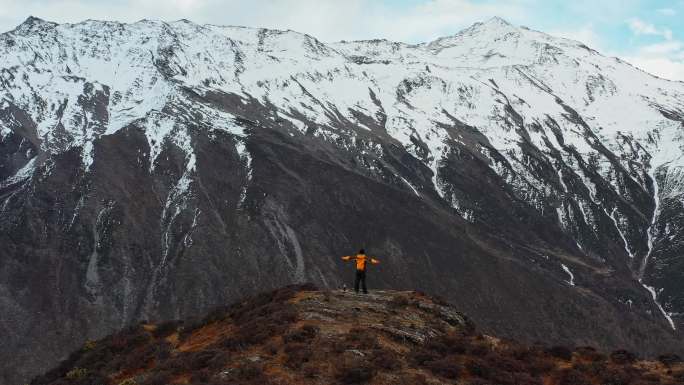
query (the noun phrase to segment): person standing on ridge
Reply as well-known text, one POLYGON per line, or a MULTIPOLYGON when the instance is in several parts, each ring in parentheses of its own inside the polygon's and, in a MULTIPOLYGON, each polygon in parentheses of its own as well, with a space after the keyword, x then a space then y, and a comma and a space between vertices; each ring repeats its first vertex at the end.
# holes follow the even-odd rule
POLYGON ((375 264, 379 264, 379 260, 365 255, 365 250, 361 249, 357 255, 353 256, 344 256, 341 258, 345 261, 349 261, 354 260, 356 263, 356 272, 354 284, 354 289, 357 294, 359 291, 359 285, 360 283, 364 294, 368 294, 366 283, 366 271, 367 263, 375 264))

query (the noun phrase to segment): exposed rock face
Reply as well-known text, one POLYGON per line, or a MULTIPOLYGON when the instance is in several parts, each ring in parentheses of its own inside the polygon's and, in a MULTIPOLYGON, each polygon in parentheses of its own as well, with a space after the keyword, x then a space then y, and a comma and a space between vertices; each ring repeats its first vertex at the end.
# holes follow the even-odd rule
POLYGON ((251 292, 309 280, 323 287, 339 287, 352 273, 338 258, 363 246, 383 262, 369 277, 373 287, 420 289, 446 297, 488 331, 528 341, 538 340, 629 348, 645 354, 681 349, 684 307, 682 237, 684 84, 655 78, 617 59, 605 57, 579 43, 512 26, 497 18, 473 26, 456 35, 418 46, 382 41, 323 43, 296 32, 149 21, 127 24, 91 21, 60 25, 32 18, 13 31, 0 35, 0 316, 2 383, 12 383, 45 369, 88 338, 96 338, 137 320, 183 318, 251 292))

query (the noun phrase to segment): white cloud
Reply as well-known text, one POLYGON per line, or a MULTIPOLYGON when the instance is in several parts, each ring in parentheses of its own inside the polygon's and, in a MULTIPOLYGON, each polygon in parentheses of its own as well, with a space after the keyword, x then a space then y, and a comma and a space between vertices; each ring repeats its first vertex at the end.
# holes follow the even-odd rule
POLYGON ((675 16, 677 13, 677 11, 671 8, 661 8, 656 10, 659 14, 666 16, 675 16))
POLYGON ((654 75, 667 79, 684 81, 684 62, 663 57, 634 56, 632 57, 628 56, 623 58, 636 66, 654 75))
POLYGON ((629 26, 633 33, 637 35, 656 35, 660 34, 659 32, 653 24, 647 23, 637 18, 633 18, 628 21, 629 26))
POLYGON ((682 49, 683 45, 681 41, 675 40, 668 40, 663 42, 647 45, 640 48, 640 52, 643 54, 666 55, 668 54, 677 53, 682 49))
POLYGON ((642 35, 652 35, 664 37, 664 38, 669 40, 672 39, 673 35, 671 30, 666 28, 660 29, 650 23, 648 23, 638 18, 631 18, 627 22, 632 32, 637 36, 642 35))
MULTIPOLYGON (((684 43, 674 38, 673 32, 667 28, 661 28, 637 18, 630 18, 627 22, 632 33, 636 36, 648 35, 662 38, 662 41, 644 45, 640 45, 630 52, 622 56, 625 60, 646 71, 660 77, 673 80, 684 80, 684 43)), ((657 11, 664 14, 671 14, 670 10, 662 9, 657 11)))
POLYGON ((635 52, 629 53, 623 57, 627 61, 649 73, 667 79, 684 81, 684 42, 677 40, 666 40, 661 42, 642 46, 638 48, 635 52))
POLYGON ((586 45, 595 50, 603 52, 604 50, 604 43, 601 38, 596 32, 592 24, 588 24, 578 28, 567 30, 550 30, 548 33, 553 36, 556 36, 578 41, 586 45))

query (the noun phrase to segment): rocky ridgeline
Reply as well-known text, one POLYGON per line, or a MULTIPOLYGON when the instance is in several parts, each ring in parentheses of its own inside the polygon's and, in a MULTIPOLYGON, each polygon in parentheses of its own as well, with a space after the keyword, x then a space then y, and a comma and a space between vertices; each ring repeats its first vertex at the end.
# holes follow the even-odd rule
POLYGON ((680 384, 684 379, 684 365, 677 355, 661 355, 658 361, 642 361, 629 351, 617 350, 608 355, 592 347, 571 348, 541 344, 529 346, 483 334, 462 314, 443 302, 417 292, 385 290, 366 295, 345 291, 319 291, 307 285, 280 289, 215 310, 202 319, 157 323, 142 322, 98 341, 89 341, 57 368, 33 380, 30 385, 72 385, 261 384, 341 384, 426 385, 431 384, 562 385, 617 384, 621 385, 680 384))

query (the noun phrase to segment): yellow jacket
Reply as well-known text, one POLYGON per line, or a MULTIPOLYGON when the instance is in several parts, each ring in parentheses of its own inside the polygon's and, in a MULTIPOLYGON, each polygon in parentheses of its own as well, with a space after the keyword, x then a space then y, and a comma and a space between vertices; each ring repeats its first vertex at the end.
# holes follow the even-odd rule
POLYGON ((359 271, 365 271, 367 262, 369 262, 373 264, 379 264, 379 260, 375 259, 376 258, 369 257, 364 254, 358 254, 354 256, 344 256, 341 258, 345 261, 349 261, 353 259, 356 261, 356 269, 359 271))

